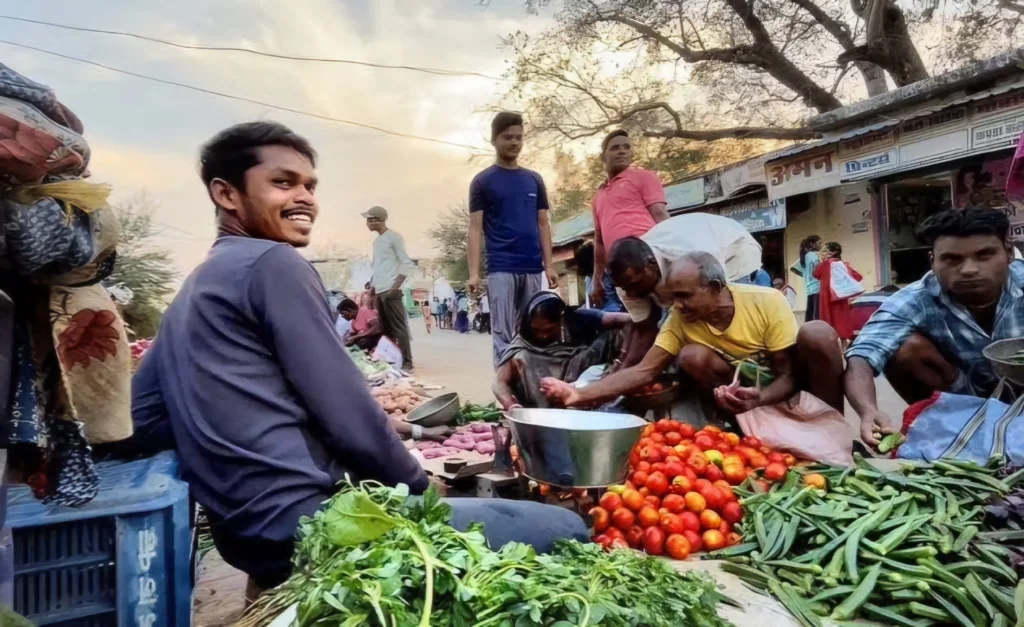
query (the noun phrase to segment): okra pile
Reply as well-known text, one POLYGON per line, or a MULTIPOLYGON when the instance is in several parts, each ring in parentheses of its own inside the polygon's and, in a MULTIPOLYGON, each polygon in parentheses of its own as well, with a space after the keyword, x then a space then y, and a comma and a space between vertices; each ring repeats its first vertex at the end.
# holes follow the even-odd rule
POLYGON ((821 626, 825 617, 840 621, 862 618, 885 624, 913 627, 938 624, 1004 627, 1024 622, 1024 585, 1006 561, 1008 550, 989 539, 984 524, 986 503, 1009 493, 1024 475, 1024 470, 1000 479, 994 464, 984 467, 967 461, 941 460, 928 467, 902 466, 899 471, 881 472, 858 457, 853 468, 819 466, 793 470, 766 493, 751 481, 738 490, 745 513, 742 525, 743 543, 708 555, 709 559, 725 559, 722 569, 741 577, 746 584, 778 598, 803 626, 821 626))

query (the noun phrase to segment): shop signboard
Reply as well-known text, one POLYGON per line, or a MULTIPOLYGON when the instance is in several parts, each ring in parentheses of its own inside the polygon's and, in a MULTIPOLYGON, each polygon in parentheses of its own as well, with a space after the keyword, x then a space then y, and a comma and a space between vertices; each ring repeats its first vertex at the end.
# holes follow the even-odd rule
POLYGON ((802 155, 782 161, 767 163, 765 167, 768 181, 768 196, 772 200, 834 187, 841 182, 841 174, 836 152, 832 151, 808 155, 802 155))
POLYGON ((751 233, 786 228, 786 202, 784 198, 773 200, 762 198, 722 208, 719 212, 720 215, 730 218, 739 222, 751 233))
POLYGON ((848 159, 843 162, 842 175, 843 180, 854 180, 872 177, 876 175, 897 168, 899 161, 899 152, 894 148, 881 153, 848 159))
POLYGON ((758 185, 763 186, 767 184, 764 165, 766 159, 761 157, 722 171, 720 175, 720 183, 724 196, 730 197, 743 188, 758 185))
POLYGON ((699 178, 668 186, 664 189, 666 198, 667 210, 673 210, 700 205, 705 202, 705 190, 704 177, 699 178))
POLYGON ((1024 110, 1016 115, 982 124, 974 127, 971 132, 971 150, 988 149, 994 149, 1015 146, 1024 128, 1024 110))
POLYGON ((871 152, 876 152, 880 149, 890 147, 895 145, 897 137, 897 129, 891 129, 872 133, 868 133, 839 142, 838 151, 840 157, 849 157, 855 155, 871 152))
POLYGON ((899 146, 899 163, 900 169, 905 170, 912 166, 944 161, 961 153, 967 152, 969 144, 969 134, 966 128, 948 133, 913 142, 903 143, 899 146))

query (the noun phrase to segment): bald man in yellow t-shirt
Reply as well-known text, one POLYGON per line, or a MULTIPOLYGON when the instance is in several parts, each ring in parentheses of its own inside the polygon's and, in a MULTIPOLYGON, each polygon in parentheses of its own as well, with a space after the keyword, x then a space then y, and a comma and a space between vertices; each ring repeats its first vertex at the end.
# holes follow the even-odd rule
POLYGON ((698 387, 713 391, 718 406, 736 414, 764 405, 773 405, 788 399, 798 390, 807 390, 841 412, 843 408, 842 372, 843 363, 838 336, 830 326, 820 321, 811 322, 799 327, 785 297, 775 289, 726 282, 724 269, 712 255, 693 251, 671 265, 665 287, 673 296, 673 307, 653 346, 638 365, 619 371, 581 390, 554 379, 544 379, 540 385, 549 398, 566 406, 582 405, 616 397, 654 381, 674 360, 698 387))

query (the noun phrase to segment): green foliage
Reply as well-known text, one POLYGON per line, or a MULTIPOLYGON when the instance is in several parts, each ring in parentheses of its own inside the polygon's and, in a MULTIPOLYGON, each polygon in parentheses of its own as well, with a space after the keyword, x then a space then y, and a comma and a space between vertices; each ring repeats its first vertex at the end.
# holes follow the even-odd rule
POLYGON ((141 200, 114 209, 119 219, 121 233, 117 248, 117 258, 114 272, 104 283, 111 286, 121 284, 129 288, 133 294, 132 301, 122 310, 125 321, 138 338, 147 338, 155 336, 169 296, 174 293, 174 282, 177 276, 170 252, 153 244, 152 239, 158 232, 153 219, 153 210, 141 200))
MULTIPOLYGON (((437 219, 428 232, 440 254, 435 261, 444 269, 447 279, 453 286, 466 282, 469 277, 468 254, 468 244, 467 237, 469 225, 469 208, 464 202, 445 210, 437 219)), ((482 260, 480 272, 482 277, 486 276, 486 263, 482 260)))

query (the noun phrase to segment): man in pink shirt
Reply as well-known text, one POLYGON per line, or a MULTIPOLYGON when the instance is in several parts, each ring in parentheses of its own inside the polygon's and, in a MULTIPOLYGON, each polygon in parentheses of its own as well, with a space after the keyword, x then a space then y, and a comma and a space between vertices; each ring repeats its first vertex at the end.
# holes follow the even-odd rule
POLYGON ((594 241, 594 273, 591 283, 591 299, 593 306, 612 312, 626 311, 615 291, 610 275, 606 272, 606 255, 616 241, 627 236, 642 237, 656 224, 669 218, 662 182, 655 173, 632 165, 633 152, 627 131, 619 129, 610 133, 602 142, 602 159, 608 178, 598 189, 592 201, 595 228, 594 241))

